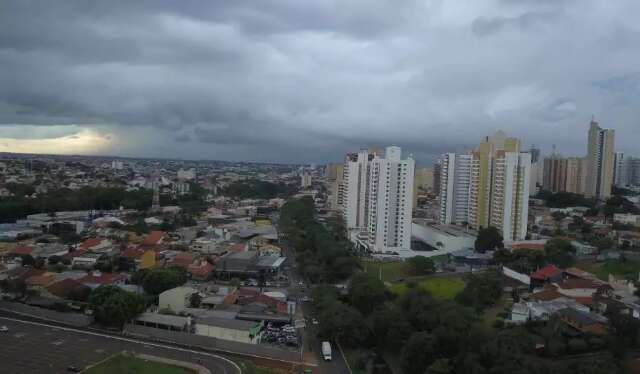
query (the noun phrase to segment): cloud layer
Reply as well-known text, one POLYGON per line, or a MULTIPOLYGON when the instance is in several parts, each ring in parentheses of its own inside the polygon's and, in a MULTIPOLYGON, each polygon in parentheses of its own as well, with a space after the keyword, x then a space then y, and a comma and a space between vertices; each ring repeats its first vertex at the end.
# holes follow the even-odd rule
POLYGON ((634 15, 640 14, 640 3, 634 0, 609 2, 594 0, 534 1, 520 0, 468 1, 448 0, 414 1, 335 0, 317 1, 280 0, 264 1, 113 1, 105 2, 8 0, 0 13, 0 138, 19 140, 50 139, 88 130, 111 141, 91 152, 140 156, 290 162, 319 162, 340 159, 346 151, 370 145, 399 144, 424 163, 441 153, 474 146, 481 137, 500 128, 546 150, 554 143, 565 154, 584 154, 588 120, 594 113, 603 126, 617 129, 618 150, 633 152, 638 136, 640 108, 640 28, 634 15))

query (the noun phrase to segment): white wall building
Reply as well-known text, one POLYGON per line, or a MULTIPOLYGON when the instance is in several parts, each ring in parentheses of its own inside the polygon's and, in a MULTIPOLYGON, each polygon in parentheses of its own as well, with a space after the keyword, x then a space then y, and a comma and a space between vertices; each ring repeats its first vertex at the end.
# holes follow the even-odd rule
POLYGON ((179 313, 185 311, 185 309, 189 307, 191 295, 198 292, 197 290, 189 287, 175 287, 177 288, 170 289, 163 292, 159 296, 159 301, 158 306, 159 310, 169 310, 174 313, 179 313))
POLYGON ((410 250, 411 234, 411 214, 412 214, 415 162, 412 158, 401 160, 401 150, 398 146, 386 147, 385 157, 381 157, 376 153, 371 154, 366 150, 362 150, 356 155, 351 154, 347 156, 344 169, 342 209, 347 227, 350 231, 354 240, 358 240, 374 252, 382 252, 406 250, 410 250))
POLYGON ((436 250, 425 252, 419 252, 419 255, 430 257, 447 254, 466 249, 473 249, 476 238, 476 232, 456 226, 450 225, 437 225, 429 224, 416 220, 412 225, 412 236, 436 250))
POLYGON ((180 169, 178 170, 177 175, 177 179, 180 180, 194 180, 196 177, 196 172, 195 168, 185 169, 180 169))

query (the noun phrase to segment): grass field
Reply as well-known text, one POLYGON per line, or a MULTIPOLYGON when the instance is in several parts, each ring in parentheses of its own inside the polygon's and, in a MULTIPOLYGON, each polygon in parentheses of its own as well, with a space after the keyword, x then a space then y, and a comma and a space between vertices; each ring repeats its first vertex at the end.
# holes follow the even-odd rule
POLYGON ((406 276, 405 269, 406 268, 405 263, 397 261, 393 262, 382 262, 364 261, 362 264, 363 268, 367 273, 372 275, 378 278, 382 275, 382 281, 389 282, 397 279, 406 276))
POLYGON ((159 363, 148 361, 123 354, 119 354, 83 372, 87 374, 193 374, 192 371, 182 368, 170 366, 159 363))
MULTIPOLYGON (((435 298, 443 300, 451 300, 464 289, 465 285, 464 281, 459 278, 453 277, 434 277, 430 278, 424 279, 416 282, 418 287, 423 289, 431 294, 435 298)), ((409 289, 406 282, 391 283, 391 291, 399 295, 406 293, 409 289)))
POLYGON ((631 279, 636 280, 640 271, 640 261, 627 260, 623 262, 616 260, 610 260, 602 263, 589 264, 583 267, 584 270, 592 273, 602 280, 608 280, 608 275, 612 274, 618 278, 631 279))

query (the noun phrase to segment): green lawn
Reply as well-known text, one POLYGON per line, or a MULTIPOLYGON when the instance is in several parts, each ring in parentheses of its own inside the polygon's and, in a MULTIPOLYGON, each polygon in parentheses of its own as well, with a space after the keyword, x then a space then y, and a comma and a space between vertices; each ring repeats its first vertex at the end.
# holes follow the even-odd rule
POLYGON ((137 358, 124 354, 119 354, 83 372, 87 374, 193 374, 192 371, 182 368, 170 366, 137 358))
POLYGON ((594 274, 600 279, 606 281, 608 280, 608 275, 613 274, 616 278, 633 279, 633 280, 637 279, 640 271, 640 261, 627 260, 624 262, 617 260, 610 260, 605 262, 592 264, 583 267, 583 269, 594 274))
POLYGON ((367 261, 363 261, 362 266, 364 270, 368 273, 378 278, 382 275, 382 281, 387 282, 395 280, 406 276, 405 271, 405 263, 399 261, 389 262, 367 261))
MULTIPOLYGON (((432 277, 417 281, 417 286, 428 292, 435 298, 443 300, 451 300, 464 289, 465 285, 464 281, 459 278, 453 277, 432 277)), ((391 291, 399 295, 406 293, 409 289, 406 282, 391 283, 391 291)))
POLYGON ((277 374, 277 371, 267 368, 259 367, 254 364, 250 361, 246 360, 237 359, 233 360, 239 365, 243 374, 277 374))

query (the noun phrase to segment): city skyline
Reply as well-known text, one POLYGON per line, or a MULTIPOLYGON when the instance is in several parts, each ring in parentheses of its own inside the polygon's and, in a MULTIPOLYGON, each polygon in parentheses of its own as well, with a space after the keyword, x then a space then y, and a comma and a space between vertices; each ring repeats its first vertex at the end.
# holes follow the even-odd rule
POLYGON ((275 2, 270 6, 240 3, 191 4, 178 7, 156 3, 115 3, 80 6, 81 2, 45 3, 9 1, 0 19, 0 151, 13 152, 64 153, 290 163, 339 161, 338 155, 355 148, 395 143, 422 165, 433 163, 441 153, 471 150, 478 137, 502 129, 523 141, 523 148, 536 143, 546 154, 555 143, 563 154, 583 156, 584 129, 593 113, 603 127, 616 129, 619 138, 616 151, 633 155, 638 114, 637 38, 633 17, 640 5, 629 0, 603 6, 597 2, 436 2, 409 2, 397 7, 380 2, 339 4, 328 2, 275 2))

